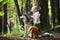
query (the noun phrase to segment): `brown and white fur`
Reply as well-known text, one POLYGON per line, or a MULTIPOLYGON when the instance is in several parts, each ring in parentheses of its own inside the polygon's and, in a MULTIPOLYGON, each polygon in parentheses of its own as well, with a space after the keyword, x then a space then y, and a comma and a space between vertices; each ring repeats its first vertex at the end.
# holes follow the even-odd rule
POLYGON ((32 27, 31 25, 28 29, 28 30, 31 34, 32 38, 38 38, 39 32, 38 33, 38 29, 34 24, 32 27))

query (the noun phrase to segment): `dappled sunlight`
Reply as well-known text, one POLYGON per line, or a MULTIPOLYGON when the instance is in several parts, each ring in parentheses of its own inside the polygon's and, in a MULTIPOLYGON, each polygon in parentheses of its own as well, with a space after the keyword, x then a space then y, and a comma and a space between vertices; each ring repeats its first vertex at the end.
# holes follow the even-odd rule
MULTIPOLYGON (((40 22, 39 27, 41 28, 39 29, 41 34, 39 34, 39 37, 41 35, 41 39, 43 38, 44 39, 44 37, 42 36, 42 34, 44 34, 44 33, 48 33, 48 34, 52 33, 54 37, 55 36, 54 34, 56 33, 60 33, 60 11, 59 10, 60 10, 60 0, 0 0, 0 36, 3 36, 3 37, 12 37, 12 36, 16 37, 17 36, 17 38, 24 37, 25 34, 25 32, 27 37, 25 37, 25 38, 30 38, 28 35, 30 32, 26 31, 29 30, 29 26, 31 26, 31 24, 33 24, 34 19, 32 18, 32 13, 34 13, 37 11, 41 14, 39 16, 40 16, 38 19, 39 19, 40 22), (29 16, 29 17, 27 17, 25 19, 19 17, 24 16, 24 14, 27 14, 27 16, 29 16), (31 11, 32 7, 34 8, 34 6, 37 6, 34 10, 35 10, 35 12, 33 12, 31 11), (30 23, 28 23, 30 21, 30 19, 32 20, 32 23, 31 24, 30 23), (27 23, 24 23, 24 21, 27 23), (25 19, 27 19, 25 20, 25 19), (27 24, 25 25, 25 24, 27 24), (26 30, 26 29, 28 29, 26 30), (37 9, 37 10, 36 9, 37 9), (31 17, 31 18, 30 18, 31 17), (39 18, 40 18, 40 19, 39 18), (28 22, 27 21, 28 21, 28 22), (27 28, 26 28, 27 27, 27 28)), ((34 27, 36 24, 34 24, 34 27)), ((32 35, 32 32, 31 32, 32 35)), ((32 29, 33 30, 33 28, 32 29)), ((27 39, 27 40, 29 40, 27 39)), ((26 16, 26 15, 25 15, 26 16)), ((34 16, 35 17, 35 16, 34 16)), ((39 22, 38 22, 39 23, 39 22)), ((38 31, 38 30, 37 30, 38 31)), ((46 34, 47 35, 47 34, 46 34)), ((31 35, 30 35, 31 36, 31 35)), ((24 39, 24 38, 23 39, 24 39)))
POLYGON ((49 18, 49 22, 51 26, 52 29, 53 27, 52 17, 51 6, 50 0, 48 0, 48 7, 49 11, 48 14, 49 18))

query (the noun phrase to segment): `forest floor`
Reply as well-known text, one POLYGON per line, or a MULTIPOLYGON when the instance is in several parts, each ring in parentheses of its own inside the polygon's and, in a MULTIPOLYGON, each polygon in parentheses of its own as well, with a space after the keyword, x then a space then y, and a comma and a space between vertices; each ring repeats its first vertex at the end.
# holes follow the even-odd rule
POLYGON ((44 36, 46 37, 41 37, 36 39, 30 38, 25 38, 18 36, 14 36, 8 37, 4 36, 0 36, 0 40, 60 40, 60 33, 56 33, 56 35, 55 33, 53 37, 48 37, 44 36))

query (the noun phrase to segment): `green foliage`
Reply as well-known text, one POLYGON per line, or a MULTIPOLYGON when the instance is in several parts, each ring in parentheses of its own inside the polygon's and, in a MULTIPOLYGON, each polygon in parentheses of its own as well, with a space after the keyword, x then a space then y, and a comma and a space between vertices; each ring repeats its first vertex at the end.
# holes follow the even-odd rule
POLYGON ((8 0, 3 0, 3 4, 4 4, 8 3, 8 0))
POLYGON ((1 3, 3 0, 0 0, 1 3))
POLYGON ((24 3, 27 1, 25 0, 19 0, 22 1, 24 3))
POLYGON ((18 35, 22 36, 24 34, 23 27, 21 25, 17 25, 14 29, 13 27, 13 31, 10 33, 15 36, 18 35))
POLYGON ((5 4, 9 2, 13 3, 15 1, 13 0, 0 0, 1 3, 2 1, 4 5, 5 4))
POLYGON ((5 14, 2 12, 0 12, 0 16, 3 16, 5 14))
POLYGON ((15 26, 17 27, 12 28, 11 34, 10 31, 10 30, 8 26, 8 31, 6 35, 9 37, 12 36, 23 36, 24 34, 23 27, 20 25, 15 26))

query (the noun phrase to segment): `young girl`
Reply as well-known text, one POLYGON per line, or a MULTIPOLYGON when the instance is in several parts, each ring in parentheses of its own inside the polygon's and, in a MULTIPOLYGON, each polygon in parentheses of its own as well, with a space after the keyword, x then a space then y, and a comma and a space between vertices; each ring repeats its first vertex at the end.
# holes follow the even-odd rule
MULTIPOLYGON (((33 21, 33 25, 35 25, 39 28, 37 29, 40 29, 40 15, 38 6, 34 6, 31 8, 31 12, 34 14, 32 15, 33 21)), ((40 33, 40 30, 39 31, 40 33)))
POLYGON ((31 9, 31 12, 34 14, 31 16, 33 20, 33 24, 28 28, 29 33, 30 32, 29 36, 33 37, 31 38, 37 38, 41 36, 39 34, 40 30, 39 32, 40 28, 40 15, 39 10, 37 6, 33 6, 31 9))

